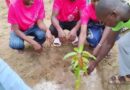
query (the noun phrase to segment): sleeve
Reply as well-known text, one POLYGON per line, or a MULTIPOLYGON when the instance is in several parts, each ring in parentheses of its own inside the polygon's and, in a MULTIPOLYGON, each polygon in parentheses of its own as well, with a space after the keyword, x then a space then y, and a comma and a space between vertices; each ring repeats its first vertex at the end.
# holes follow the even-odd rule
POLYGON ((90 14, 88 7, 87 7, 83 9, 81 15, 81 24, 87 24, 89 20, 90 16, 89 18, 89 12, 90 14))
POLYGON ((18 24, 17 20, 16 19, 15 9, 14 9, 13 5, 10 5, 8 12, 8 23, 13 24, 18 24))
POLYGON ((44 4, 43 0, 41 0, 41 5, 38 15, 38 19, 39 19, 43 20, 45 17, 45 13, 44 4))
POLYGON ((89 6, 88 4, 87 6, 87 1, 85 0, 81 0, 79 5, 81 6, 79 6, 80 8, 79 7, 80 11, 81 20, 80 18, 81 24, 87 24, 89 20, 89 12, 88 14, 89 10, 88 12, 89 8, 88 10, 89 6))
POLYGON ((53 11, 59 11, 60 9, 60 5, 62 5, 61 1, 59 0, 54 0, 53 5, 53 11))
POLYGON ((112 31, 116 31, 114 32, 121 30, 123 27, 123 22, 119 22, 115 27, 112 27, 112 31))
POLYGON ((80 0, 82 1, 78 0, 81 1, 79 3, 80 7, 79 5, 80 9, 81 13, 82 11, 86 6, 87 4, 87 0, 80 0))

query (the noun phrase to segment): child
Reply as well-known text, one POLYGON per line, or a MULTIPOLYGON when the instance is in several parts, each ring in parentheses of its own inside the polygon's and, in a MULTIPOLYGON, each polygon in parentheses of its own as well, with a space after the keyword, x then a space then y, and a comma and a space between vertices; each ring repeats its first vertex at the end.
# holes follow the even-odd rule
POLYGON ((86 6, 86 0, 54 0, 52 15, 51 20, 52 18, 52 26, 51 24, 50 29, 51 31, 54 36, 59 38, 61 42, 64 42, 62 43, 66 42, 65 33, 63 30, 66 29, 70 30, 69 36, 68 37, 70 42, 74 41, 77 35, 77 32, 80 28, 80 18, 82 9, 86 6))
POLYGON ((11 25, 10 42, 10 47, 14 49, 21 50, 25 49, 24 48, 24 41, 28 42, 29 44, 33 46, 33 47, 36 51, 41 52, 42 50, 42 45, 46 39, 47 39, 51 40, 52 38, 51 32, 50 31, 43 22, 44 16, 45 18, 45 13, 44 9, 43 0, 13 0, 10 5, 8 15, 8 21, 11 25), (33 39, 29 38, 28 36, 32 36, 35 38, 33 39))
POLYGON ((104 25, 100 23, 98 19, 97 18, 95 9, 95 5, 98 0, 91 0, 91 3, 86 6, 86 8, 84 8, 83 13, 81 17, 81 30, 79 40, 79 46, 84 45, 86 41, 86 37, 87 38, 87 42, 91 47, 95 48, 98 44, 102 36, 104 29, 104 25))
POLYGON ((121 38, 120 38, 118 42, 119 56, 118 55, 119 61, 119 67, 120 75, 111 76, 113 77, 110 79, 110 83, 116 83, 120 84, 122 83, 129 82, 130 80, 130 47, 130 19, 130 13, 129 15, 130 9, 130 1, 128 0, 116 0, 116 3, 115 0, 100 0, 98 4, 96 6, 96 10, 98 18, 107 25, 113 27, 106 35, 106 38, 103 40, 99 50, 97 52, 97 60, 92 64, 90 64, 89 70, 90 74, 98 64, 107 54, 113 46, 115 41, 116 36, 117 38, 118 33, 122 33, 125 32, 121 38), (120 31, 124 28, 127 28, 126 31, 120 31))

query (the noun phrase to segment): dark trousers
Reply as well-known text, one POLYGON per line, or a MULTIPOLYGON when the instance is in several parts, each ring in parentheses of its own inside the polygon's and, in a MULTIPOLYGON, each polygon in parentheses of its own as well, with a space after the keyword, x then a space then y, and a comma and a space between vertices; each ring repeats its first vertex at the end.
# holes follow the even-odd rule
MULTIPOLYGON (((65 29, 70 30, 71 30, 76 26, 77 22, 78 21, 74 21, 70 22, 59 22, 60 25, 63 30, 65 29)), ((49 29, 50 29, 52 34, 56 37, 58 37, 58 31, 57 30, 53 25, 52 23, 50 27, 49 29)), ((78 29, 77 35, 79 36, 80 29, 79 31, 78 29)))

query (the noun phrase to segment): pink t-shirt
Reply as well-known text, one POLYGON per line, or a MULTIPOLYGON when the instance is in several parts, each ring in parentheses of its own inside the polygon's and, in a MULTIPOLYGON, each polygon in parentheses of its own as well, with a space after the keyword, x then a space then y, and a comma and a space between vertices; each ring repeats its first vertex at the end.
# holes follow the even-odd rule
POLYGON ((86 4, 86 0, 76 0, 73 2, 70 0, 54 0, 53 9, 54 11, 58 11, 58 14, 57 19, 60 21, 64 22, 77 21, 80 19, 80 14, 83 9, 84 7, 85 9, 86 4))
POLYGON ((25 31, 34 26, 34 23, 35 25, 38 19, 39 19, 43 20, 45 16, 44 5, 43 0, 34 0, 34 4, 33 5, 29 7, 25 6, 25 3, 24 5, 23 0, 13 0, 13 3, 12 1, 9 7, 8 16, 8 22, 11 24, 18 24, 19 28, 21 31, 25 31))
POLYGON ((95 8, 94 4, 90 4, 85 7, 87 8, 84 8, 83 12, 82 10, 81 20, 82 25, 83 24, 87 24, 89 20, 98 21, 96 14, 95 8))

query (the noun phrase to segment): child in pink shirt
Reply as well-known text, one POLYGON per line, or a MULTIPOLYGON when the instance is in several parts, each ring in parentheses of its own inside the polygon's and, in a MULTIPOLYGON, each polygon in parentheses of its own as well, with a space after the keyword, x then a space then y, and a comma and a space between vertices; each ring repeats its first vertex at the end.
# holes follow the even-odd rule
POLYGON ((95 48, 97 46, 101 39, 103 33, 104 27, 104 25, 100 23, 98 19, 97 18, 96 14, 95 5, 98 0, 91 0, 91 3, 86 6, 86 8, 84 8, 83 13, 81 17, 81 30, 79 38, 79 46, 84 45, 86 41, 86 37, 87 39, 87 43, 91 46, 95 48))
POLYGON ((40 52, 42 50, 42 46, 41 46, 45 40, 46 39, 51 39, 52 35, 51 37, 51 33, 50 31, 43 22, 43 20, 45 16, 45 14, 43 0, 13 0, 10 5, 9 7, 8 16, 8 21, 11 25, 10 43, 10 47, 14 49, 21 50, 25 49, 24 48, 24 41, 26 41, 31 45, 32 45, 35 50, 40 52), (29 38, 28 35, 34 37, 34 39, 29 38))
POLYGON ((51 24, 50 29, 52 33, 55 37, 59 37, 59 38, 61 42, 65 42, 66 41, 65 36, 65 34, 63 30, 66 29, 70 30, 69 37, 69 41, 73 41, 76 38, 77 34, 76 36, 78 29, 79 31, 80 25, 80 19, 81 13, 83 9, 86 5, 86 0, 54 0, 52 15, 51 19, 52 21, 52 26, 51 24))

